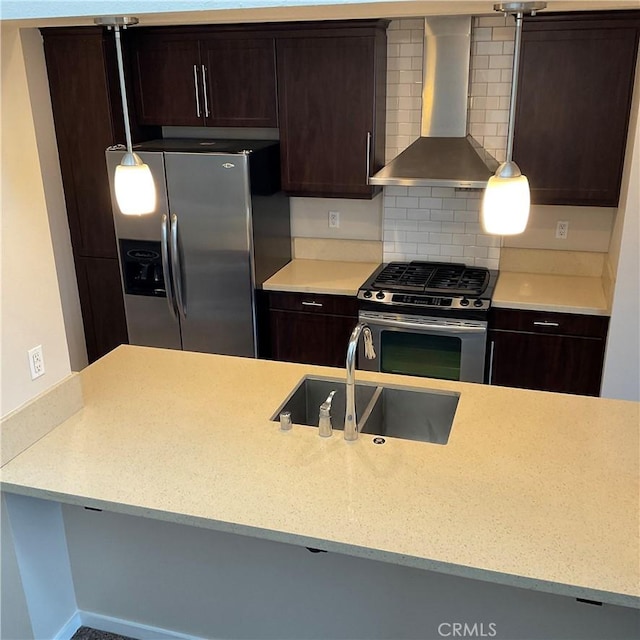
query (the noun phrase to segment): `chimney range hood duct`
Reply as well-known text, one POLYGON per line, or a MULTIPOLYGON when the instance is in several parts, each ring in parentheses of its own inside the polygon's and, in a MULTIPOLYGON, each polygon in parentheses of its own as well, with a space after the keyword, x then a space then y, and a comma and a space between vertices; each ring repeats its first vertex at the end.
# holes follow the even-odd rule
POLYGON ((470 136, 466 135, 471 33, 471 18, 466 16, 457 17, 430 17, 425 19, 424 61, 421 136, 404 151, 368 180, 371 185, 438 186, 468 188, 484 188, 497 168, 499 163, 470 136))

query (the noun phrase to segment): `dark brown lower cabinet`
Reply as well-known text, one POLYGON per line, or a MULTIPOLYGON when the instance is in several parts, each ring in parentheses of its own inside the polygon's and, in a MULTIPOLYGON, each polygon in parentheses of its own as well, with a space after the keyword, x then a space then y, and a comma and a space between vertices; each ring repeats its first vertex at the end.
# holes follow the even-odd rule
POLYGON ((489 318, 488 377, 490 384, 538 390, 595 396, 599 396, 609 317, 503 309, 493 309, 489 318))
POLYGON ((271 292, 269 296, 269 316, 272 359, 299 363, 341 367, 345 366, 347 345, 351 333, 357 322, 357 303, 355 298, 342 296, 271 292))
POLYGON ((76 259, 76 270, 80 297, 83 302, 82 307, 83 322, 89 362, 93 362, 119 345, 128 342, 128 338, 118 260, 105 258, 80 257, 76 259))

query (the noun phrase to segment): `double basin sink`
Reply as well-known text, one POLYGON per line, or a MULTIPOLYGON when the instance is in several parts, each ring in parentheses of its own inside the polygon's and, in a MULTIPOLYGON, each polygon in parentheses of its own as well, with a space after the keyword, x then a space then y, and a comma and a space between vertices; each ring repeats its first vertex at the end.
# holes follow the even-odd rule
MULTIPOLYGON (((426 390, 396 386, 382 386, 371 383, 355 383, 356 414, 360 433, 441 444, 447 444, 460 394, 454 392, 426 390)), ((344 380, 316 377, 305 377, 289 395, 271 418, 278 422, 281 412, 290 411, 292 423, 318 427, 319 409, 331 392, 335 391, 331 404, 332 429, 343 430, 346 404, 346 385, 344 380)))

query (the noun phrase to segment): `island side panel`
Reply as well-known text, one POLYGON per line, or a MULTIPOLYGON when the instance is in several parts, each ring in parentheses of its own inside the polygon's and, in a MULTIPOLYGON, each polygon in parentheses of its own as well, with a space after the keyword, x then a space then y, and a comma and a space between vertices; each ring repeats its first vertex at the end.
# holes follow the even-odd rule
POLYGON ((606 638, 632 638, 640 622, 639 610, 610 605, 596 606, 578 602, 571 598, 493 584, 332 553, 310 553, 306 548, 138 517, 62 505, 78 609, 202 637, 214 638, 245 637, 265 639, 286 638, 439 638, 453 631, 452 623, 466 623, 496 637, 533 640, 554 637, 606 638))

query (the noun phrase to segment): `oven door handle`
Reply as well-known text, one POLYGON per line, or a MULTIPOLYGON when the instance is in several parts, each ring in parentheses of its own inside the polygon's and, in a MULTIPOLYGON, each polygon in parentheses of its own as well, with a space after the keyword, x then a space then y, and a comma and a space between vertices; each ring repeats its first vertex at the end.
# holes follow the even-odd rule
POLYGON ((394 320, 377 318, 373 318, 362 315, 359 320, 367 323, 371 328, 380 327, 385 327, 407 329, 420 330, 426 332, 451 333, 463 333, 467 334, 480 333, 486 333, 487 330, 486 325, 477 326, 461 325, 452 325, 437 323, 422 323, 403 320, 394 320))

